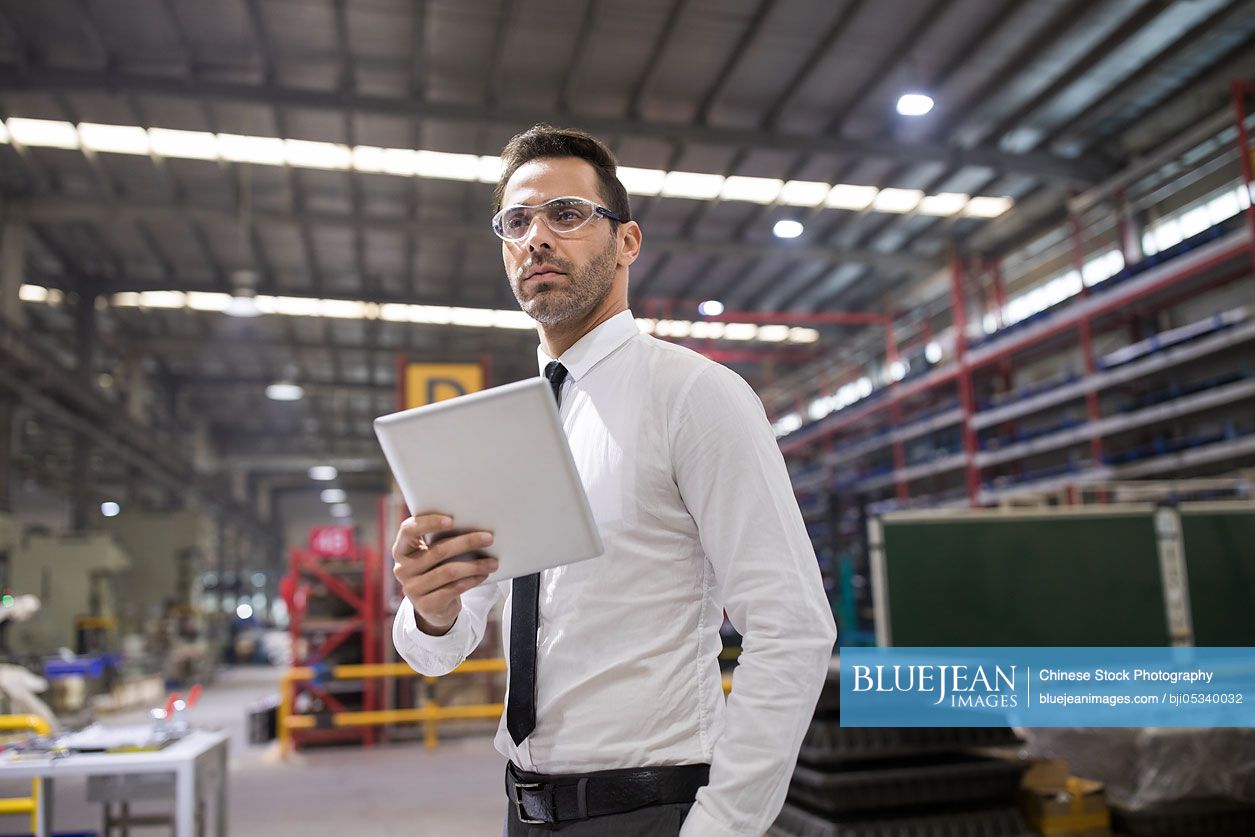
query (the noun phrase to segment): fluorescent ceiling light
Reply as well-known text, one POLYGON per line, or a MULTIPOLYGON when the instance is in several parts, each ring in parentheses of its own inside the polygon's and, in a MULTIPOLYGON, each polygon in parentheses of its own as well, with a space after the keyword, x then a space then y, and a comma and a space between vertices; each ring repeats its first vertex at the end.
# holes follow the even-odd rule
POLYGON ((819 338, 819 334, 818 330, 810 328, 794 327, 790 329, 789 338, 791 342, 800 343, 812 343, 817 342, 819 338))
POLYGON ((330 504, 337 504, 344 503, 348 497, 344 489, 334 488, 325 489, 320 492, 320 500, 325 503, 330 504))
POLYGON ((308 471, 309 478, 316 481, 328 481, 336 479, 338 472, 334 466, 326 465, 312 466, 308 471))
POLYGON ((254 612, 252 607, 248 602, 238 604, 236 610, 236 614, 239 619, 244 620, 251 618, 254 612))
POLYGON ((496 310, 493 313, 492 323, 493 327, 515 330, 531 330, 536 328, 536 322, 528 315, 522 311, 496 310))
POLYGON ((899 114, 907 116, 921 116, 931 111, 934 105, 934 100, 926 94, 918 92, 909 92, 901 95, 897 103, 897 110, 899 114))
POLYGON ((153 128, 148 131, 151 151, 159 156, 208 160, 217 160, 220 155, 218 137, 214 133, 153 128))
POLYGON ((971 198, 964 209, 964 215, 972 217, 989 218, 998 217, 1011 208, 1013 201, 1007 197, 996 197, 979 196, 971 198))
MULTIPOLYGON (((23 145, 134 154, 153 154, 164 157, 336 170, 351 170, 399 176, 496 183, 503 165, 499 157, 412 149, 353 146, 329 142, 95 123, 74 124, 62 121, 13 117, 0 124, 0 143, 16 142, 23 145)), ((769 178, 721 175, 620 166, 617 175, 630 194, 708 200, 716 198, 765 204, 777 201, 786 205, 863 210, 878 196, 876 187, 806 181, 781 181, 769 178)), ((1011 205, 1007 198, 976 199, 965 214, 975 217, 995 217, 1011 205)), ((954 198, 938 194, 939 201, 929 201, 923 211, 936 214, 954 198)))
POLYGON ((666 174, 663 184, 661 193, 668 197, 680 197, 696 199, 713 199, 720 194, 724 180, 724 176, 677 171, 671 171, 666 174))
POLYGON ((723 338, 729 340, 747 341, 755 339, 762 328, 752 323, 742 323, 732 322, 725 324, 725 328, 723 332, 723 338))
POLYGON ((843 184, 836 184, 830 191, 825 201, 825 205, 829 207, 857 211, 867 208, 876 197, 878 191, 877 187, 843 184))
POLYGON ((372 146, 356 146, 351 149, 351 156, 353 168, 358 171, 370 173, 382 173, 384 169, 384 157, 385 149, 372 146))
POLYGON ((267 398, 277 401, 296 401, 303 398, 304 392, 302 387, 292 382, 280 381, 267 386, 265 392, 267 398))
MULTIPOLYGON (((259 313, 289 316, 319 317, 518 330, 530 330, 536 328, 536 322, 520 310, 488 309, 326 299, 259 295, 250 300, 214 292, 145 291, 115 293, 109 297, 110 305, 116 308, 156 307, 227 313, 232 306, 252 302, 259 313)), ((721 339, 759 339, 774 343, 780 339, 774 326, 748 323, 727 323, 721 339)), ((640 318, 637 323, 642 332, 668 337, 687 337, 694 323, 683 320, 655 320, 640 318)), ((21 290, 22 300, 30 302, 58 303, 61 299, 60 291, 35 285, 24 285, 21 290)), ((791 329, 787 339, 794 342, 813 342, 812 329, 791 329)), ((715 316, 713 307, 708 307, 702 316, 715 316)), ((716 307, 720 302, 710 300, 716 307)))
POLYGON ((285 162, 291 166, 338 170, 349 169, 352 164, 352 154, 350 149, 342 144, 288 139, 284 141, 286 153, 285 162))
POLYGON ((789 326, 785 325, 764 325, 757 328, 757 339, 766 342, 782 342, 788 339, 789 335, 789 326))
POLYGON ((225 293, 211 292, 187 292, 187 307, 192 310, 222 312, 228 312, 233 301, 238 298, 225 293))
POLYGON ((330 510, 331 516, 342 518, 349 517, 352 513, 351 507, 346 504, 336 504, 331 506, 330 510))
POLYGON ((804 423, 802 417, 797 413, 789 413, 784 416, 774 423, 773 427, 777 437, 781 437, 800 429, 804 423))
POLYGON ((656 169, 649 169, 619 166, 617 170, 617 176, 627 191, 631 194, 646 196, 656 196, 662 191, 667 172, 656 169))
POLYGON ((773 235, 779 238, 791 239, 800 236, 804 231, 804 226, 798 221, 791 219, 783 219, 776 222, 772 229, 773 235))
POLYGON ((150 154, 150 143, 148 131, 138 126, 125 126, 88 123, 79 123, 78 130, 82 148, 100 152, 146 155, 150 154))
POLYGON ((234 162, 250 163, 268 165, 283 165, 287 158, 286 146, 283 139, 270 137, 248 136, 229 134, 218 134, 219 153, 223 159, 234 162))
POLYGON ((7 120, 8 133, 12 141, 22 145, 74 149, 79 148, 79 133, 71 122, 14 117, 7 120))
POLYGON ((120 512, 120 506, 117 502, 111 501, 106 501, 101 504, 100 508, 101 514, 105 517, 116 517, 120 512))
POLYGON ((923 197, 923 192, 916 190, 888 188, 880 190, 871 207, 875 210, 883 212, 903 213, 911 211, 918 205, 923 197))
POLYGON ((922 214, 941 216, 950 216, 956 214, 965 206, 969 199, 968 194, 958 193, 940 193, 923 197, 916 210, 922 214))
POLYGON ((723 337, 726 326, 723 322, 697 321, 692 323, 690 331, 690 337, 697 339, 718 339, 723 337))
POLYGON ((925 348, 925 357, 928 362, 934 364, 938 362, 942 359, 943 353, 942 347, 935 341, 930 341, 925 348))
POLYGON ((377 308, 377 304, 361 301, 333 299, 320 299, 318 307, 318 316, 340 319, 375 319, 371 316, 370 309, 377 308))
POLYGON ((725 308, 724 304, 717 300, 708 300, 699 304, 698 309, 699 313, 704 316, 719 316, 724 312, 725 308))
POLYGON ((468 181, 479 180, 480 170, 480 158, 476 155, 421 150, 417 152, 416 172, 418 176, 468 181))
POLYGON ((42 303, 47 301, 48 297, 48 289, 44 287, 35 285, 24 284, 19 287, 19 299, 22 301, 42 303))
POLYGON ((294 297, 282 297, 267 295, 260 295, 255 298, 258 309, 264 313, 291 316, 308 316, 312 317, 320 315, 322 301, 316 298, 294 297))
POLYGON ((494 184, 498 181, 503 170, 503 164, 500 157, 492 155, 486 155, 479 158, 478 179, 485 183, 494 184))
POLYGON ((165 308, 176 309, 186 307, 186 297, 183 292, 175 291, 145 291, 138 294, 138 306, 148 308, 165 308))
POLYGON ((821 182, 791 180, 784 184, 780 194, 780 202, 787 205, 797 206, 814 207, 822 205, 832 188, 829 184, 821 182))
POLYGON ((260 316, 263 313, 259 307, 255 298, 248 296, 232 296, 227 304, 222 310, 226 314, 233 317, 248 318, 260 316))
POLYGON ((692 322, 675 320, 659 320, 656 324, 654 333, 660 337, 669 337, 684 338, 688 337, 692 326, 692 322))
POLYGON ((762 204, 769 204, 775 201, 783 187, 783 182, 777 179, 735 176, 725 178, 719 197, 724 200, 738 200, 762 204))

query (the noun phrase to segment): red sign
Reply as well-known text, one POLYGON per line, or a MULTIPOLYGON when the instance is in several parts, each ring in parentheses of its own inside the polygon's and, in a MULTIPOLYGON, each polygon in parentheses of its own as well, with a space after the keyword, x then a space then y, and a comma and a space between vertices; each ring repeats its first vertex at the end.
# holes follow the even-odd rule
POLYGON ((342 556, 351 554, 354 549, 354 535, 352 526, 322 526, 310 528, 309 548, 314 554, 326 557, 342 556))

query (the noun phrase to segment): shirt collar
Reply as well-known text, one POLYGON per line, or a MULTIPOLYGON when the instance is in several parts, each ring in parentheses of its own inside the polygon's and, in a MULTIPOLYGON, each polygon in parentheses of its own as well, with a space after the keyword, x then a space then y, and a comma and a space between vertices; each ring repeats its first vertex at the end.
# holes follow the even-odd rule
MULTIPOLYGON (((638 335, 640 331, 630 310, 625 310, 598 325, 565 351, 559 359, 566 368, 571 379, 579 380, 600 362, 634 336, 638 335)), ((551 359, 542 346, 537 347, 538 364, 542 374, 551 359)))

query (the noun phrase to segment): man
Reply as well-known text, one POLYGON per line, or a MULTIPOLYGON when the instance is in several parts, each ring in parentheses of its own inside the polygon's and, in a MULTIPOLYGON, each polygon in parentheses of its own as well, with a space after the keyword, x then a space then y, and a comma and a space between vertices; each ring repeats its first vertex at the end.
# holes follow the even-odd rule
MULTIPOLYGON (((643 244, 610 150, 587 134, 539 125, 515 137, 502 151, 503 173, 495 191, 493 228, 503 240, 503 264, 520 307, 539 324, 539 365, 553 387, 566 433, 606 549, 601 557, 503 583, 505 639, 510 666, 506 713, 494 743, 507 759, 507 835, 756 835, 764 832, 781 807, 801 741, 825 677, 836 632, 816 564, 778 446, 757 396, 739 376, 693 352, 640 333, 628 308, 628 273, 643 244), (723 611, 745 640, 726 707, 717 659, 723 611)), ((394 546, 394 572, 406 595, 394 624, 394 641, 401 656, 423 674, 440 675, 456 667, 478 644, 499 590, 481 584, 498 564, 487 554, 491 533, 471 532, 448 537, 456 522, 438 513, 417 515, 403 523, 394 546)))

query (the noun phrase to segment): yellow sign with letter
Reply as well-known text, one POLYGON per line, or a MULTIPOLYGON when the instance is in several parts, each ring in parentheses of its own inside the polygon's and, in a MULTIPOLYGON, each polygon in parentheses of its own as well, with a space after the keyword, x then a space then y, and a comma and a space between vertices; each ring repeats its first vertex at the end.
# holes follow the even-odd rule
POLYGON ((405 366, 404 405, 406 409, 423 406, 478 391, 484 388, 484 368, 478 363, 450 364, 432 364, 410 363, 405 366))

